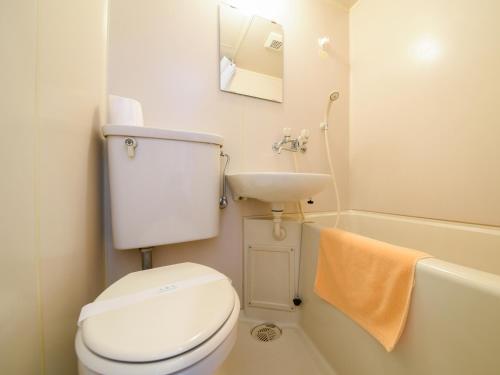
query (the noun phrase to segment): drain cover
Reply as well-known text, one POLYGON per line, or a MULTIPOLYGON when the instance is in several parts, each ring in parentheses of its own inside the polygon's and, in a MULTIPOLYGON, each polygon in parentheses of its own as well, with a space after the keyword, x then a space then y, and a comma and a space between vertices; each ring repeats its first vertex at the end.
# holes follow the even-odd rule
POLYGON ((272 341, 276 340, 281 337, 283 331, 279 327, 274 324, 270 323, 265 323, 254 327, 251 331, 251 335, 259 341, 266 342, 272 341))

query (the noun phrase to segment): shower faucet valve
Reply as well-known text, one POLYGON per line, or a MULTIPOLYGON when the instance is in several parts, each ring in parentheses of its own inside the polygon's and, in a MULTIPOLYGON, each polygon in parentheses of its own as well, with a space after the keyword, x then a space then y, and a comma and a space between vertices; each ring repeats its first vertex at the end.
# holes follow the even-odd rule
POLYGON ((309 129, 302 129, 299 138, 291 138, 291 128, 283 128, 283 138, 278 142, 273 143, 272 148, 274 153, 280 154, 282 150, 293 152, 305 152, 307 149, 306 143, 307 145, 310 135, 309 129))

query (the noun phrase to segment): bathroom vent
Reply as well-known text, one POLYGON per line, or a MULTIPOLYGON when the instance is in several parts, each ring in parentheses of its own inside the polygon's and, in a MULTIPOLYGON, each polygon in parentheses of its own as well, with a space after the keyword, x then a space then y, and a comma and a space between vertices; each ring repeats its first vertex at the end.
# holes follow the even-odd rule
POLYGON ((274 324, 270 323, 265 323, 259 325, 255 327, 251 330, 251 335, 259 341, 264 342, 268 342, 276 340, 281 337, 283 331, 279 327, 274 324))
POLYGON ((264 45, 264 47, 277 52, 281 51, 283 46, 283 35, 273 32, 271 32, 268 37, 264 45))

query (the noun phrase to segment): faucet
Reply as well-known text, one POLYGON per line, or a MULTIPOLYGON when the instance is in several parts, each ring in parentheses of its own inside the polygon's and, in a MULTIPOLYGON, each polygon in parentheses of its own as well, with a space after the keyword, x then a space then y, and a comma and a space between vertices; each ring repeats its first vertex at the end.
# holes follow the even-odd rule
POLYGON ((282 150, 293 152, 305 152, 307 149, 306 145, 310 136, 310 131, 307 129, 302 129, 299 138, 291 138, 291 128, 283 128, 283 138, 278 142, 273 143, 272 148, 273 152, 280 154, 282 150))

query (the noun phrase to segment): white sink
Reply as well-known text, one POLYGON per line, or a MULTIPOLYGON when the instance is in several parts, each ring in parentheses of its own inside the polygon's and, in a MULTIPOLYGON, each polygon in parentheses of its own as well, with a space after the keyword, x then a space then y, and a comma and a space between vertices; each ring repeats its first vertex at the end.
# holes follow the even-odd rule
POLYGON ((244 172, 238 173, 227 174, 227 178, 233 194, 233 199, 238 199, 251 198, 276 204, 279 203, 293 202, 309 198, 313 195, 325 189, 330 180, 330 175, 326 174, 310 173, 276 172, 244 172))

